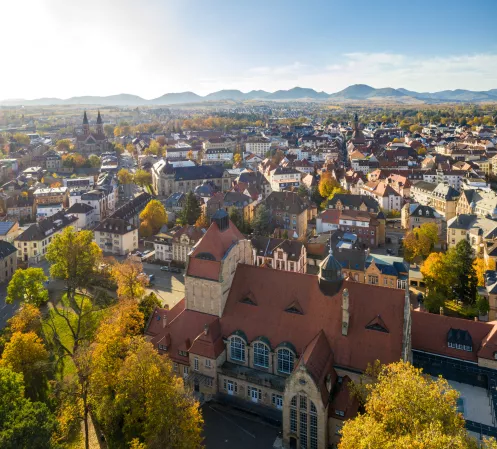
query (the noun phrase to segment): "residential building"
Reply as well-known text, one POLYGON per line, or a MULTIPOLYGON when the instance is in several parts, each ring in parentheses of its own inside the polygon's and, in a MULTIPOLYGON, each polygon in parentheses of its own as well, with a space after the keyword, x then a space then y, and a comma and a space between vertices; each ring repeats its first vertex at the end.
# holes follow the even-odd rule
POLYGON ((95 222, 99 222, 110 216, 114 212, 115 206, 115 189, 110 185, 109 188, 100 188, 98 187, 92 190, 86 191, 71 191, 69 197, 69 205, 72 206, 77 203, 84 203, 92 207, 95 211, 94 218, 95 222))
POLYGON ((452 187, 445 183, 431 183, 423 181, 419 181, 411 187, 411 200, 422 205, 431 206, 448 221, 456 215, 457 203, 460 195, 459 192, 452 187))
POLYGON ((149 193, 145 192, 141 192, 141 193, 117 209, 111 214, 110 218, 117 218, 122 219, 127 221, 131 224, 138 228, 140 224, 139 216, 140 214, 153 197, 149 193))
POLYGON ((363 195, 369 196, 375 199, 381 208, 387 212, 394 211, 400 212, 403 204, 403 197, 396 191, 391 186, 387 181, 370 181, 362 186, 359 192, 363 195))
POLYGON ((439 237, 442 237, 442 231, 443 217, 433 207, 419 204, 420 203, 406 203, 403 207, 401 213, 401 225, 403 229, 410 230, 417 228, 426 223, 434 223, 437 225, 439 237))
POLYGON ((15 246, 11 243, 5 240, 0 240, 0 283, 8 283, 12 277, 17 268, 17 250, 15 246))
POLYGON ((77 217, 66 213, 65 211, 61 211, 36 223, 31 225, 14 239, 15 245, 17 249, 17 256, 19 261, 36 263, 44 258, 48 247, 54 235, 59 234, 64 229, 69 226, 73 226, 77 221, 77 217))
POLYGON ((468 240, 476 255, 483 255, 483 249, 485 242, 495 242, 497 239, 497 221, 475 215, 461 214, 447 221, 447 244, 449 248, 455 247, 461 240, 468 240))
POLYGON ((194 226, 189 225, 185 225, 179 229, 173 234, 172 239, 172 260, 185 263, 187 262, 187 257, 190 252, 196 243, 203 237, 204 233, 201 229, 194 226))
POLYGON ((297 189, 301 182, 302 173, 296 169, 291 167, 286 168, 280 165, 275 169, 271 171, 268 180, 270 183, 272 191, 276 192, 280 192, 292 188, 297 189))
POLYGON ((138 248, 138 230, 134 225, 123 219, 117 218, 108 218, 101 222, 100 222, 94 230, 94 238, 99 247, 105 252, 121 256, 126 255, 138 248))
POLYGON ((36 217, 37 219, 44 218, 51 216, 58 212, 62 211, 64 208, 62 204, 60 203, 52 204, 46 203, 48 204, 39 204, 37 207, 36 217))
POLYGON ((211 149, 228 149, 234 152, 236 148, 236 141, 230 138, 226 137, 210 137, 202 143, 204 151, 211 149))
POLYGON ((303 243, 297 240, 293 240, 273 238, 259 236, 251 239, 253 250, 253 265, 301 273, 306 273, 307 257, 307 252, 303 243))
POLYGON ((36 189, 33 193, 34 198, 37 205, 42 204, 60 204, 64 206, 64 207, 68 206, 69 200, 69 189, 66 187, 58 187, 54 188, 40 188, 36 189))
POLYGON ((352 210, 358 210, 376 213, 380 212, 380 207, 378 203, 371 197, 366 195, 340 194, 335 194, 332 199, 327 202, 327 209, 352 210))
POLYGON ((96 209, 89 205, 84 203, 75 203, 65 211, 67 212, 65 213, 73 215, 77 217, 77 221, 74 225, 77 230, 88 229, 92 229, 96 223, 95 217, 96 213, 96 209))
POLYGON ((409 284, 409 264, 402 257, 388 256, 370 253, 366 258, 365 265, 364 282, 373 285, 379 285, 390 288, 396 288, 406 290, 406 288, 409 284))
POLYGON ((10 242, 12 243, 19 233, 19 223, 16 221, 2 221, 0 224, 0 240, 10 242))
POLYGON ((207 165, 188 167, 174 167, 163 159, 152 166, 152 178, 154 191, 160 196, 168 196, 173 193, 180 192, 186 193, 194 191, 195 187, 202 185, 203 182, 208 181, 214 184, 219 190, 224 192, 231 188, 231 180, 229 172, 221 166, 217 165, 207 165))
POLYGON ((212 163, 223 163, 227 162, 229 163, 233 161, 234 154, 232 149, 228 148, 211 148, 204 151, 203 158, 203 162, 212 163))
POLYGON ((173 259, 173 237, 175 230, 169 231, 161 231, 153 237, 152 241, 154 245, 155 254, 155 258, 162 261, 167 262, 171 262, 173 259))
POLYGON ((87 177, 67 178, 63 178, 62 181, 64 186, 71 190, 76 190, 80 191, 85 190, 92 190, 95 183, 95 180, 93 176, 89 176, 87 177))
POLYGON ((497 219, 497 195, 494 191, 487 189, 486 190, 480 189, 463 189, 461 192, 457 205, 456 212, 458 215, 463 214, 475 214, 479 216, 493 219, 497 219))
POLYGON ((262 157, 264 157, 271 148, 271 142, 268 138, 259 137, 255 138, 249 138, 245 144, 245 151, 256 155, 262 157))
POLYGON ((317 207, 311 203, 307 198, 303 198, 294 192, 271 192, 268 197, 261 201, 257 207, 260 207, 260 204, 264 204, 270 212, 271 218, 271 223, 272 227, 290 231, 293 237, 298 237, 306 235, 308 222, 317 216, 317 207))

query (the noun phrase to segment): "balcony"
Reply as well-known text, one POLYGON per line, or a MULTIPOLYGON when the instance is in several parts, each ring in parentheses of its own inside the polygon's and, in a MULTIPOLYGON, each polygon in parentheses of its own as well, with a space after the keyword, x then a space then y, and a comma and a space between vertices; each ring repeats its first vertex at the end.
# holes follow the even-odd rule
POLYGON ((225 362, 220 368, 221 373, 227 376, 252 383, 260 386, 269 388, 283 392, 284 391, 286 378, 248 367, 239 365, 229 362, 225 362))

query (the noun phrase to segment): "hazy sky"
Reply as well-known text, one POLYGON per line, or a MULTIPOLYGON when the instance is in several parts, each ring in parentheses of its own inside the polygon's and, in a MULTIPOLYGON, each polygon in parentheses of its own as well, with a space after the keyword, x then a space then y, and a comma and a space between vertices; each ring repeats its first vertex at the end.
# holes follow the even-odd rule
POLYGON ((193 91, 201 95, 221 89, 268 90, 287 89, 298 85, 332 93, 354 83, 370 84, 375 87, 400 87, 421 91, 429 91, 460 88, 479 90, 497 88, 497 0, 374 0, 13 0, 0 0, 1 43, 0 99, 17 98, 60 97, 130 93, 151 99, 168 92, 193 91))

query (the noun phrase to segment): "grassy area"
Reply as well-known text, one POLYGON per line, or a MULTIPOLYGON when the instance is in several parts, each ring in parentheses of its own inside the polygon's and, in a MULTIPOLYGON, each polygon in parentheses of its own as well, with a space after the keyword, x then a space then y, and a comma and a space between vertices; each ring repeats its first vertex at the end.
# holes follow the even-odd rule
POLYGON ((461 302, 457 303, 455 300, 446 300, 444 307, 450 316, 451 315, 458 316, 464 318, 472 319, 475 317, 479 316, 478 308, 474 305, 465 305, 461 302))

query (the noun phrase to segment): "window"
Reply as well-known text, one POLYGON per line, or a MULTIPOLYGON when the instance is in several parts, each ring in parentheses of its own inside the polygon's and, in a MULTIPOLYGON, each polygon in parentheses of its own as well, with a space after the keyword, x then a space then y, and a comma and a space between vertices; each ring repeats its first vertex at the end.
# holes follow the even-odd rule
POLYGON ((210 368, 211 366, 211 360, 209 359, 205 359, 205 367, 210 368))
POLYGON ((272 402, 273 406, 277 407, 278 409, 282 409, 283 401, 282 395, 272 394, 272 402))
POLYGON ((211 387, 213 386, 213 382, 211 378, 206 378, 205 380, 205 384, 207 387, 211 387))
POLYGON ((245 342, 240 337, 234 336, 231 340, 230 347, 231 355, 231 359, 244 362, 245 360, 245 342))
POLYGON ((258 342, 253 344, 253 355, 254 365, 265 368, 269 368, 269 350, 268 346, 263 343, 258 342))
POLYGON ((303 449, 307 449, 307 413, 304 411, 300 411, 300 430, 300 448, 303 449))
POLYGON ((187 377, 189 372, 189 370, 188 366, 184 366, 183 369, 183 377, 187 377))
POLYGON ((184 356, 184 357, 188 356, 188 352, 186 351, 179 350, 178 352, 180 356, 184 356))
POLYGON ((294 366, 294 354, 290 350, 286 349, 280 349, 278 352, 278 371, 282 373, 290 374, 293 370, 294 366))
POLYGON ((173 366, 173 370, 174 372, 178 372, 178 363, 174 362, 173 366))
POLYGON ((368 275, 368 283, 373 285, 377 285, 379 281, 379 280, 378 276, 374 275, 368 275))
POLYGON ((311 405, 310 410, 310 421, 309 425, 310 435, 310 449, 318 449, 318 440, 317 433, 318 425, 317 410, 313 402, 311 400, 310 402, 311 405))
POLYGON ((199 370, 199 362, 198 357, 195 357, 194 360, 194 370, 197 371, 199 370))
POLYGON ((344 417, 344 411, 340 410, 337 410, 336 408, 335 413, 336 415, 342 417, 344 417))

